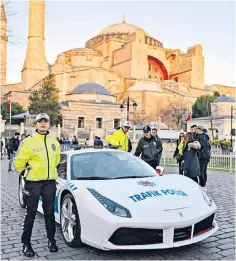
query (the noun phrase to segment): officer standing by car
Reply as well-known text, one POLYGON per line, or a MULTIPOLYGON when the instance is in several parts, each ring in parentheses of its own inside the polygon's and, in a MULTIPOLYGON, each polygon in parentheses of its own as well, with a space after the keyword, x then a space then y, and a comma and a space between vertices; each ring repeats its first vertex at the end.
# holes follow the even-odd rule
POLYGON ((122 128, 117 129, 113 135, 110 135, 106 137, 106 140, 111 146, 116 147, 120 150, 127 151, 125 152, 129 152, 132 150, 132 146, 129 141, 128 132, 130 128, 130 124, 129 121, 125 121, 122 127, 122 128))
POLYGON ((155 138, 157 143, 158 157, 158 164, 157 166, 161 165, 160 164, 162 154, 163 150, 162 141, 158 135, 157 129, 155 128, 153 128, 152 131, 152 133, 151 133, 154 138, 155 138))
POLYGON ((50 136, 48 131, 50 124, 50 119, 48 115, 43 113, 37 115, 36 120, 36 133, 22 141, 14 163, 16 169, 19 173, 23 173, 26 168, 30 170, 29 171, 25 181, 24 198, 26 206, 26 212, 21 240, 23 244, 23 254, 28 257, 33 257, 35 253, 31 245, 31 238, 34 220, 37 210, 39 200, 41 195, 42 198, 48 242, 48 247, 51 252, 57 252, 58 248, 54 239, 56 226, 55 225, 54 206, 56 191, 57 167, 60 161, 60 146, 56 138, 50 136))
POLYGON ((145 161, 148 164, 155 169, 158 165, 159 155, 158 149, 158 145, 155 137, 151 135, 151 130, 150 126, 145 126, 143 129, 144 137, 140 139, 140 140, 136 149, 135 156, 137 156, 139 157, 141 153, 141 159, 145 161))

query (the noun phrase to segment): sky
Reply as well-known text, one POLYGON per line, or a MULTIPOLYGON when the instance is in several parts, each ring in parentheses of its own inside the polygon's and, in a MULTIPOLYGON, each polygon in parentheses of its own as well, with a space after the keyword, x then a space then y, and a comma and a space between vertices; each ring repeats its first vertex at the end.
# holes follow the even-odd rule
MULTIPOLYGON (((220 84, 232 86, 236 86, 235 69, 235 2, 226 0, 222 1, 135 1, 68 1, 54 1, 46 1, 45 40, 45 46, 47 59, 50 64, 54 63, 58 54, 69 49, 85 47, 86 41, 93 37, 101 30, 109 25, 122 22, 123 16, 125 13, 126 22, 132 24, 139 26, 155 38, 163 43, 165 48, 169 48, 185 50, 190 47, 200 43, 203 47, 203 54, 205 58, 205 84, 220 84)), ((7 78, 7 83, 15 83, 21 81, 21 70, 23 66, 27 45, 28 21, 28 9, 29 5, 28 1, 17 1, 9 0, 6 5, 6 10, 8 17, 8 21, 9 41, 8 45, 7 78)))

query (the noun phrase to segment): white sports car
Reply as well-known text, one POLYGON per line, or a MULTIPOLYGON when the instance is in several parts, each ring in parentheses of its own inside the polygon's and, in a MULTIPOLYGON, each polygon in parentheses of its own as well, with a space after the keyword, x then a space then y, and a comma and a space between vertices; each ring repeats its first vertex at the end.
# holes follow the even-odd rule
MULTIPOLYGON (((61 161, 58 168, 57 192, 55 203, 55 212, 56 220, 61 226, 64 239, 69 246, 78 246, 84 243, 103 250, 159 249, 177 247, 198 242, 210 236, 216 232, 218 227, 215 217, 217 207, 209 195, 196 183, 190 179, 181 175, 169 175, 159 176, 154 169, 140 159, 128 153, 110 149, 85 149, 63 152, 61 156, 61 161)), ((24 207, 21 187, 22 183, 20 181, 19 198, 22 207, 24 207)), ((41 200, 37 211, 43 213, 41 200)))

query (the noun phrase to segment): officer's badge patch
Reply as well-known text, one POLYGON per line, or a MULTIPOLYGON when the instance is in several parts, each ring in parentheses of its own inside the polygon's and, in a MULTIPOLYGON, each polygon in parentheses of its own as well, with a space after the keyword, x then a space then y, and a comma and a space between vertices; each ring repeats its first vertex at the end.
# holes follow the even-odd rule
POLYGON ((55 144, 52 144, 52 148, 55 152, 56 151, 56 147, 55 144))

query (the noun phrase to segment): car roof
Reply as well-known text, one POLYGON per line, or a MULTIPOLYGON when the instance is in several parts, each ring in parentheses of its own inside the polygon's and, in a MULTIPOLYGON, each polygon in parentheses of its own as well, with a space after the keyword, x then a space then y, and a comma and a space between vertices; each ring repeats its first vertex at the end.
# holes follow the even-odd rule
POLYGON ((65 154, 69 156, 76 155, 76 154, 80 154, 90 152, 94 152, 92 153, 98 152, 96 153, 101 152, 107 151, 112 152, 127 153, 127 152, 119 150, 109 149, 105 148, 101 149, 87 148, 83 148, 79 150, 70 150, 62 152, 61 153, 61 154, 65 154))

